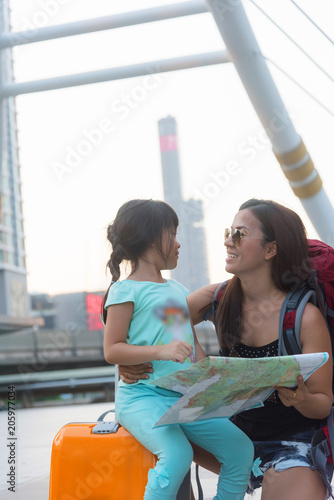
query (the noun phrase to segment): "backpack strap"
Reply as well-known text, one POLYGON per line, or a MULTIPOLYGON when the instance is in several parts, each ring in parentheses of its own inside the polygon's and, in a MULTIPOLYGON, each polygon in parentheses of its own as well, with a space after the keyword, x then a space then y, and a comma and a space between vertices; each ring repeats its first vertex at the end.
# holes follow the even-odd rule
POLYGON ((196 480, 198 491, 198 500, 203 500, 203 491, 200 480, 199 471, 199 466, 197 463, 196 465, 195 471, 196 475, 196 480))
POLYGON ((222 282, 217 288, 214 293, 210 307, 206 310, 203 316, 203 320, 208 320, 212 315, 214 324, 216 324, 216 314, 220 299, 222 295, 223 290, 227 285, 229 280, 225 280, 227 281, 222 282))
MULTIPOLYGON (((288 292, 285 298, 281 307, 280 313, 279 324, 279 333, 278 352, 278 356, 287 355, 288 355, 287 348, 286 350, 285 343, 285 339, 287 335, 283 336, 284 328, 284 321, 286 314, 288 311, 288 305, 289 301, 293 294, 292 290, 288 292)), ((290 307, 290 310, 295 309, 290 307)), ((288 329, 293 331, 293 328, 288 329)))
POLYGON ((331 411, 328 417, 327 418, 327 424, 329 439, 331 447, 331 449, 330 451, 332 455, 333 460, 334 458, 333 452, 334 450, 334 408, 332 405, 331 411))
POLYGON ((312 465, 312 468, 317 470, 320 474, 328 490, 328 498, 334 498, 331 482, 333 474, 333 456, 332 451, 334 448, 334 427, 333 423, 334 411, 333 406, 327 420, 327 425, 317 430, 312 438, 311 447, 307 453, 312 465))
POLYGON ((312 303, 316 304, 316 294, 314 290, 311 290, 306 286, 293 291, 290 291, 285 298, 280 311, 279 328, 279 335, 278 356, 285 355, 300 354, 302 351, 300 341, 300 333, 302 317, 306 304, 311 301, 312 303), (286 314, 293 311, 296 311, 295 325, 284 330, 284 321, 286 314))

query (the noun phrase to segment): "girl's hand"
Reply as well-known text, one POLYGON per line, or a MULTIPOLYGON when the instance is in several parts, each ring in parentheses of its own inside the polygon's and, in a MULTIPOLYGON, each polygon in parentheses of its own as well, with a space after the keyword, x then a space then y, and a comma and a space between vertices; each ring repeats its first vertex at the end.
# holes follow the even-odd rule
POLYGON ((136 383, 140 379, 144 380, 149 378, 148 373, 153 373, 152 364, 150 363, 144 363, 136 365, 118 365, 118 372, 120 377, 123 382, 130 384, 136 383))
POLYGON ((284 387, 275 387, 278 393, 278 395, 284 406, 288 407, 295 406, 304 401, 308 393, 308 390, 304 382, 302 375, 299 375, 297 378, 298 387, 294 390, 284 387))
POLYGON ((184 363, 187 358, 192 354, 193 348, 189 343, 182 341, 174 341, 170 343, 160 346, 158 352, 159 360, 171 360, 179 362, 184 363))

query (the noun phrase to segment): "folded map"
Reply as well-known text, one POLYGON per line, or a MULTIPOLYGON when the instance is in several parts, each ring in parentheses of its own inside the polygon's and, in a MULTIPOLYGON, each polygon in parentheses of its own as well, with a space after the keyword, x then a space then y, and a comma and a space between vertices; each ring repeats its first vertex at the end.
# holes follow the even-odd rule
POLYGON ((230 417, 236 413, 261 406, 276 386, 297 387, 297 378, 300 373, 305 380, 317 369, 325 363, 329 357, 327 353, 314 353, 288 356, 257 358, 219 357, 207 357, 200 361, 193 364, 189 369, 181 370, 160 378, 151 382, 151 384, 183 394, 180 398, 160 419, 154 426, 191 422, 208 418, 219 417, 230 417))

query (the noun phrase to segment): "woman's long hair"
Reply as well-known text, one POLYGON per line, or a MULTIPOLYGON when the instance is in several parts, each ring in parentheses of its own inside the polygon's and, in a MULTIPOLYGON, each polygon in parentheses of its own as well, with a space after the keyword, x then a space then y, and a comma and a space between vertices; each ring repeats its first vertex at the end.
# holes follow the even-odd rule
POLYGON ((160 254, 165 260, 173 244, 172 236, 170 240, 170 249, 165 256, 162 247, 162 238, 165 230, 172 230, 178 227, 178 219, 177 215, 172 207, 166 203, 162 201, 134 199, 123 204, 118 211, 114 220, 107 228, 107 237, 112 247, 112 251, 107 266, 111 274, 112 281, 104 297, 102 315, 105 324, 107 312, 104 308, 110 286, 120 278, 120 264, 124 261, 130 261, 132 272, 137 269, 139 257, 144 253, 151 244, 155 244, 160 254))
MULTIPOLYGON (((312 276, 312 270, 310 265, 306 230, 300 217, 293 211, 271 200, 250 199, 240 206, 239 211, 249 209, 260 222, 263 235, 263 245, 269 242, 276 242, 277 248, 277 253, 271 260, 271 276, 276 288, 283 291, 288 291, 299 286, 312 276)), ((235 343, 240 342, 241 335, 242 309, 244 298, 240 279, 235 275, 228 283, 217 310, 217 330, 219 342, 222 347, 231 348, 235 343)))

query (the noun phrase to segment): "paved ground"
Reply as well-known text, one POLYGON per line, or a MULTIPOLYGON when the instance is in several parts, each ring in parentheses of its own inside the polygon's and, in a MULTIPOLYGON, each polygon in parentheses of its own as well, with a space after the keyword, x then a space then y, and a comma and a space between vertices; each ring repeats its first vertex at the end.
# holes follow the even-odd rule
MULTIPOLYGON (((47 500, 49 496, 49 476, 45 477, 34 479, 18 484, 17 488, 15 493, 9 492, 0 492, 0 500, 25 500, 29 499, 40 500, 47 500)), ((216 480, 216 476, 202 469, 201 468, 200 475, 204 496, 204 500, 212 500, 215 494, 216 480)), ((245 500, 260 500, 260 494, 259 492, 251 497, 247 495, 245 500)), ((196 485, 194 484, 195 499, 198 499, 197 489, 196 485)), ((192 473, 192 481, 194 481, 194 473, 192 473)))
MULTIPOLYGON (((6 411, 0 411, 0 500, 24 500, 28 499, 41 500, 48 500, 49 492, 50 457, 53 438, 59 429, 69 422, 89 422, 94 421, 105 411, 113 407, 109 402, 100 404, 63 406, 59 407, 25 409, 16 411, 16 434, 17 438, 15 452, 16 465, 15 492, 7 491, 7 482, 8 464, 7 441, 8 417, 6 411)), ((200 474, 205 500, 212 500, 215 494, 217 477, 201 468, 200 474)), ((251 497, 247 495, 247 500, 260 500, 260 492, 251 497)), ((193 471, 191 480, 195 483, 195 475, 193 471)), ((194 491, 197 499, 197 490, 195 485, 194 491)))

